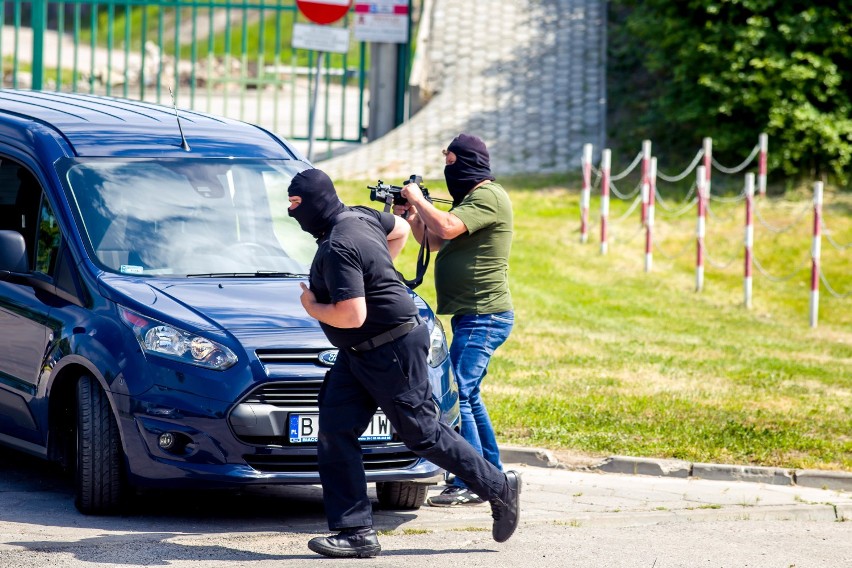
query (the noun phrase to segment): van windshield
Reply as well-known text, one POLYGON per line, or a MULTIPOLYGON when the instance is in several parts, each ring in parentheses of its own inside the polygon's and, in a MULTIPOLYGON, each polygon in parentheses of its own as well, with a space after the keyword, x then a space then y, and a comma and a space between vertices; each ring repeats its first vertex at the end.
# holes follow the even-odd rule
POLYGON ((135 275, 218 276, 256 275, 263 276, 307 274, 317 243, 286 213, 289 204, 287 190, 293 175, 308 167, 306 163, 290 160, 181 159, 87 159, 73 161, 65 177, 82 225, 83 237, 95 260, 104 270, 135 275))

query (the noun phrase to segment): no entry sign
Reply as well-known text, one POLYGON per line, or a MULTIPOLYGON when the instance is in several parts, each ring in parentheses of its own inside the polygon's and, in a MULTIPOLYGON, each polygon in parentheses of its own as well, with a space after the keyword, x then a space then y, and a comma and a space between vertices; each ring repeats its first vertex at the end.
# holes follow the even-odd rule
POLYGON ((297 0, 296 3, 298 8, 307 19, 318 24, 329 24, 337 21, 344 17, 351 7, 352 0, 297 0))

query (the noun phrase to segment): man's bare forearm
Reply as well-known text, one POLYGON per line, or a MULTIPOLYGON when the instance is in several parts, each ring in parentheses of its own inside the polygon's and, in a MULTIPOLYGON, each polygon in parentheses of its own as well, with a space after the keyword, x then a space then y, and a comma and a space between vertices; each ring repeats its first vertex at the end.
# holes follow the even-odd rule
POLYGON ((327 304, 317 302, 315 296, 304 283, 299 283, 302 289, 301 302, 307 314, 321 322, 334 327, 345 329, 361 327, 366 319, 366 300, 362 297, 354 298, 335 303, 327 304))
POLYGON ((433 234, 440 242, 454 238, 466 232, 467 228, 461 220, 450 212, 445 212, 437 208, 425 198, 419 187, 415 184, 408 184, 403 189, 401 193, 415 208, 420 221, 425 227, 430 237, 430 249, 434 250, 432 236, 433 234))
POLYGON ((393 229, 387 236, 388 248, 392 259, 396 259, 403 249, 407 241, 408 237, 412 232, 410 224, 395 216, 395 225, 393 229))
POLYGON ((406 218, 410 224, 413 235, 418 244, 423 244, 424 234, 426 234, 428 238, 429 251, 437 251, 443 243, 443 240, 439 238, 433 233, 426 230, 425 226, 420 218, 417 214, 416 209, 413 208, 409 210, 409 216, 406 218))

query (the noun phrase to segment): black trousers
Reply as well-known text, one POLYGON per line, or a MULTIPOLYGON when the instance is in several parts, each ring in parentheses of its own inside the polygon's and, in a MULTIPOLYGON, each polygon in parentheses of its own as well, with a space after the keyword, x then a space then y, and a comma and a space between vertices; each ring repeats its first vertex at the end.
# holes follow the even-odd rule
POLYGON ((429 342, 428 326, 421 324, 403 337, 372 350, 359 353, 340 348, 336 362, 328 374, 319 398, 320 428, 318 436, 318 459, 324 502, 329 528, 333 531, 360 526, 372 526, 372 507, 368 496, 366 479, 358 436, 365 430, 377 408, 381 408, 404 443, 411 451, 459 477, 477 494, 484 499, 502 497, 506 480, 505 474, 483 458, 474 448, 447 424, 439 420, 437 408, 433 402, 426 361, 429 342))

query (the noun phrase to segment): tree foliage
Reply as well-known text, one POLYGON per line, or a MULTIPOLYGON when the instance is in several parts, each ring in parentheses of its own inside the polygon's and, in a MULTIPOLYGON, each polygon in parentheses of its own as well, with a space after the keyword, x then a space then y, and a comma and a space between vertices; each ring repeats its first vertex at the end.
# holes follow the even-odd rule
POLYGON ((789 179, 831 178, 841 184, 849 183, 852 166, 852 1, 819 2, 784 0, 614 0, 611 7, 610 50, 610 133, 613 138, 632 137, 631 146, 638 148, 636 138, 652 138, 657 149, 681 158, 685 147, 692 153, 704 135, 714 138, 714 155, 730 157, 729 163, 751 151, 762 131, 770 136, 769 173, 789 179), (629 126, 621 122, 630 117, 629 126))

